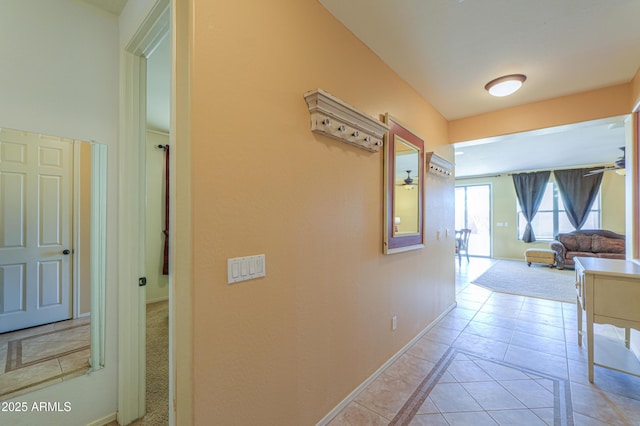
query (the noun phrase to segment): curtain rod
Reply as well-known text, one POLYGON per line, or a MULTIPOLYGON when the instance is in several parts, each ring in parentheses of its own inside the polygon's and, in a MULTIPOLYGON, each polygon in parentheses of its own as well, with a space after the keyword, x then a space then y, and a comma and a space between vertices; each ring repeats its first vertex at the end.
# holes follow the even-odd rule
MULTIPOLYGON (((556 170, 564 170, 583 169, 599 167, 605 167, 609 166, 609 163, 600 163, 598 164, 594 164, 563 168, 551 169, 537 169, 521 171, 517 171, 511 172, 506 174, 506 176, 513 176, 514 174, 527 173, 541 172, 546 171, 552 172, 556 170)), ((454 178, 457 180, 463 180, 485 178, 495 178, 503 176, 503 174, 489 174, 485 175, 464 176, 454 178)))
POLYGON ((459 180, 480 179, 483 178, 493 178, 500 177, 503 175, 499 174, 495 174, 497 175, 481 175, 469 176, 457 177, 454 179, 459 180))
POLYGON ((586 165, 571 167, 564 168, 548 169, 541 169, 524 171, 512 172, 506 175, 511 176, 515 174, 527 173, 544 172, 546 171, 553 172, 557 170, 568 170, 587 169, 599 167, 605 167, 608 165, 605 163, 599 163, 601 164, 586 165))

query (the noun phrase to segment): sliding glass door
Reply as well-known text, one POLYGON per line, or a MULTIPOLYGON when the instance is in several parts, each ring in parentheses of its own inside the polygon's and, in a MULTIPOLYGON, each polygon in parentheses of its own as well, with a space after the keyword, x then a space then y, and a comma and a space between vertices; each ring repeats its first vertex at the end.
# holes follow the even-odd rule
POLYGON ((471 234, 469 240, 469 256, 491 257, 491 186, 487 184, 474 185, 456 186, 455 191, 455 226, 457 230, 466 228, 471 230, 471 234))

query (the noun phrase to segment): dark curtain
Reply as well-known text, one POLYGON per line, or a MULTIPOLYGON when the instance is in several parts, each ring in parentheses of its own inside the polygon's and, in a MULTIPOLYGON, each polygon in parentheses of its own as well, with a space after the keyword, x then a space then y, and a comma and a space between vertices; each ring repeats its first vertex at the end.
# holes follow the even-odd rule
POLYGON ((531 222, 537 212, 543 197, 550 174, 550 171, 544 171, 540 172, 515 174, 512 176, 518 200, 523 214, 527 222, 522 238, 523 241, 528 243, 536 241, 534 233, 531 226, 531 222))
POLYGON ((570 169, 568 170, 558 170, 554 171, 555 179, 564 204, 567 215, 574 228, 578 231, 583 226, 599 190, 603 176, 603 172, 589 176, 585 176, 591 169, 570 169))

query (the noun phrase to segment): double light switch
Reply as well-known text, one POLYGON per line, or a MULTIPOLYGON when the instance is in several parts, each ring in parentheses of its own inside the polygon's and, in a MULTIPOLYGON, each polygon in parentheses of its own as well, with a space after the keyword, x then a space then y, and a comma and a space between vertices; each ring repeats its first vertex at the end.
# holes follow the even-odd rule
POLYGON ((265 255, 263 254, 251 256, 241 257, 228 259, 228 283, 230 284, 242 281, 263 277, 266 275, 265 255))

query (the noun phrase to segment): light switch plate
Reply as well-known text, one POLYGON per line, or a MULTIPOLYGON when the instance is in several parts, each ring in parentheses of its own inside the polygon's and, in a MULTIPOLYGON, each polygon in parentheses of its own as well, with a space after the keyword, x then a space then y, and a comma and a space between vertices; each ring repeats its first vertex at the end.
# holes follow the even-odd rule
POLYGON ((228 259, 228 284, 231 284, 266 276, 266 263, 264 254, 233 258, 228 259))

